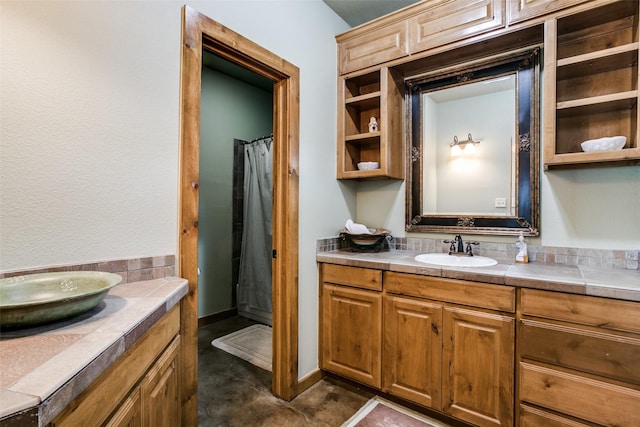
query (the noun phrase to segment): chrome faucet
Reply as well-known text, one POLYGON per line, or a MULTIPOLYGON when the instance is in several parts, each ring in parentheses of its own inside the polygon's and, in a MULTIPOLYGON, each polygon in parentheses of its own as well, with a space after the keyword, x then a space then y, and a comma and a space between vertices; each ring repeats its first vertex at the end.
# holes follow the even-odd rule
POLYGON ((471 245, 479 245, 479 242, 475 241, 470 241, 466 242, 466 250, 464 247, 464 243, 462 238, 460 234, 457 234, 453 240, 445 240, 442 242, 450 244, 449 255, 460 255, 473 256, 472 247, 471 245))

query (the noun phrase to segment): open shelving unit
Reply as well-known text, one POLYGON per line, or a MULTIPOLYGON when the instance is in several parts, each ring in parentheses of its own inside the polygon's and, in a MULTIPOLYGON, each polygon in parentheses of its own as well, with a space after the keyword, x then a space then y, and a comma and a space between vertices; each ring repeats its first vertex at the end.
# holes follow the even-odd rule
POLYGON ((557 167, 584 167, 640 164, 639 125, 640 119, 638 106, 639 94, 639 1, 614 1, 601 7, 576 14, 545 21, 545 128, 544 163, 545 169, 557 167), (579 144, 586 140, 618 135, 626 136, 627 140, 624 148, 620 150, 584 152, 579 144))
POLYGON ((403 179, 403 161, 402 114, 402 79, 386 66, 363 74, 342 76, 339 81, 337 179, 361 179, 388 178, 403 179), (380 167, 373 170, 359 170, 357 166, 358 162, 378 162, 380 167), (378 131, 369 132, 369 122, 371 117, 375 117, 378 124, 378 131))

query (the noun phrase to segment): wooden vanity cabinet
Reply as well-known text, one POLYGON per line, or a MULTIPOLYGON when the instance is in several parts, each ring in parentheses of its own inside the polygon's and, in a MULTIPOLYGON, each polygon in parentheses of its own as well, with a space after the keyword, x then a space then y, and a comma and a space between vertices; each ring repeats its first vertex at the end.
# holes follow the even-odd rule
POLYGON ((112 427, 118 426, 171 427, 180 425, 181 413, 179 370, 180 338, 180 310, 178 304, 159 320, 129 349, 118 359, 48 425, 50 427, 102 425, 112 427))
POLYGON ((569 426, 585 425, 620 426, 640 426, 640 307, 639 303, 595 297, 526 289, 521 289, 520 294, 520 312, 518 324, 518 361, 520 427, 527 427, 536 425, 569 426))
POLYGON ((321 293, 320 362, 321 368, 479 426, 513 426, 514 393, 515 289, 510 287, 392 272, 322 263, 320 267, 321 293))
POLYGON ((382 272, 378 270, 341 266, 329 264, 321 264, 320 273, 321 277, 320 302, 321 323, 320 332, 320 364, 321 368, 376 388, 381 388, 381 343, 382 311, 382 272))
POLYGON ((384 272, 385 306, 384 317, 383 390, 479 426, 513 426, 514 364, 515 320, 515 289, 510 287, 392 272, 384 272))
POLYGON ((555 17, 545 22, 544 67, 544 119, 545 123, 544 142, 544 168, 583 165, 611 165, 640 164, 639 101, 639 13, 640 3, 636 1, 612 1, 602 6, 573 14, 555 17), (581 142, 588 140, 619 135, 627 137, 625 148, 618 150, 583 152, 581 142))

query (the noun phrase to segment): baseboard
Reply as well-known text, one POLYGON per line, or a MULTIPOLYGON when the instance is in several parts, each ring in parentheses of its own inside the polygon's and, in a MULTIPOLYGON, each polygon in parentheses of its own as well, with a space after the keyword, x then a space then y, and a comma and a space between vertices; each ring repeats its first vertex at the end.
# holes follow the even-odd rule
POLYGON ((211 314, 198 318, 198 328, 215 322, 221 320, 236 316, 238 313, 237 307, 224 311, 211 314))
POLYGON ((303 392, 322 379, 324 375, 320 369, 316 369, 298 381, 298 395, 303 392))

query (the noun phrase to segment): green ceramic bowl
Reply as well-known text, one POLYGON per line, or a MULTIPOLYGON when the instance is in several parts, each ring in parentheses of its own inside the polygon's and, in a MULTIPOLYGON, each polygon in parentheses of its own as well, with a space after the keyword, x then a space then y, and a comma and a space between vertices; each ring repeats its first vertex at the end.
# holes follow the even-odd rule
POLYGON ((0 329, 9 329, 29 327, 61 320, 81 314, 97 306, 104 298, 110 289, 121 282, 122 277, 112 273, 92 271, 79 271, 75 272, 59 272, 32 274, 0 279, 0 329))

